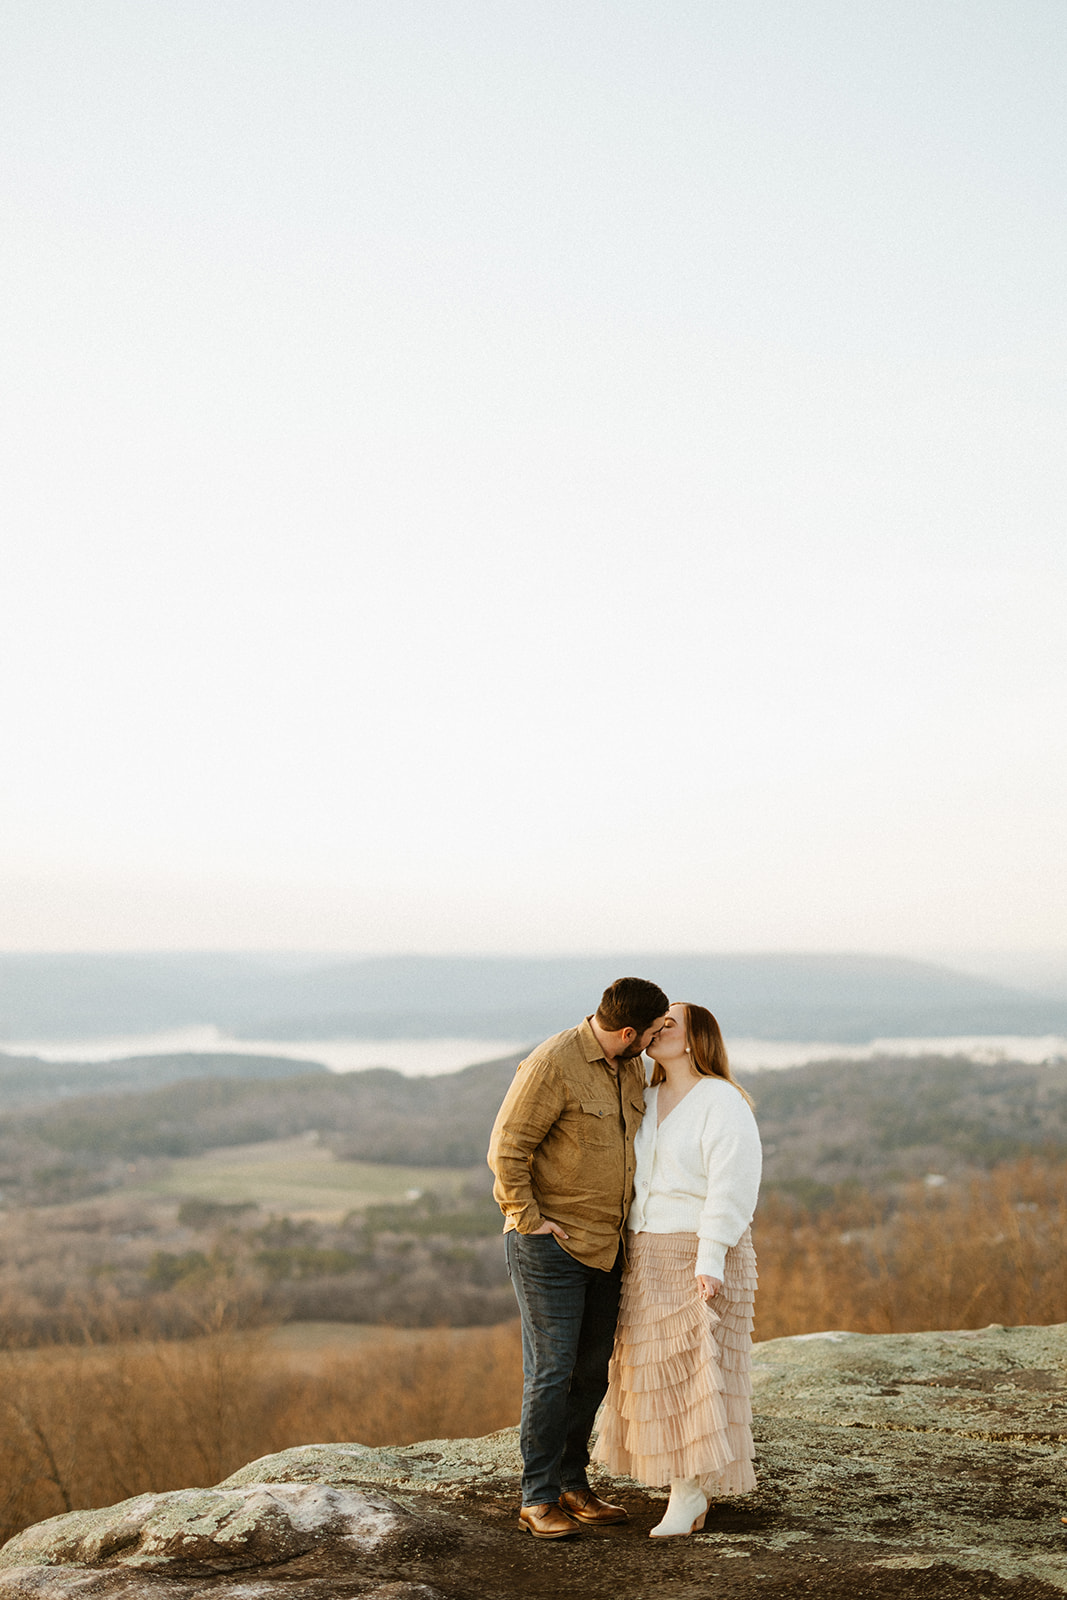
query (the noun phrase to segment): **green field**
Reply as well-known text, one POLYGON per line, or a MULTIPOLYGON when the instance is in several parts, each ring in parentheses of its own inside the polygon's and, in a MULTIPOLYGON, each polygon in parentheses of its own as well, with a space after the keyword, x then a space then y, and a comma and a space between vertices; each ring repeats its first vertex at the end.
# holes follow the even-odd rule
POLYGON ((251 1202, 271 1211, 326 1220, 369 1205, 395 1203, 429 1191, 454 1197, 473 1174, 467 1169, 416 1167, 336 1160, 330 1152, 304 1137, 215 1150, 203 1156, 172 1160, 163 1174, 126 1192, 159 1198, 200 1199, 222 1203, 251 1202))

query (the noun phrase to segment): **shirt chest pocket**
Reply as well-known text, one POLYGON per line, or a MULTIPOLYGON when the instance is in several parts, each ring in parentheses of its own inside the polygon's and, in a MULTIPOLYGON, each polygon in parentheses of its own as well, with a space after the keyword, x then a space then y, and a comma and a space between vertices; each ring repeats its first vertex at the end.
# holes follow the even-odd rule
POLYGON ((581 1100, 579 1113, 574 1119, 575 1130, 581 1144, 595 1146, 613 1145, 617 1140, 619 1135, 619 1108, 617 1103, 607 1100, 587 1100, 581 1100))

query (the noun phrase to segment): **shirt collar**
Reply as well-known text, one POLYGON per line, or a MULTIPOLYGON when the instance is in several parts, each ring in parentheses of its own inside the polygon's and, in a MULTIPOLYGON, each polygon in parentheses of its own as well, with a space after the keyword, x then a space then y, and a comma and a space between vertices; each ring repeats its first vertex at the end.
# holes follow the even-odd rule
POLYGON ((593 1031, 591 1017, 587 1017, 579 1027, 578 1036, 587 1061, 591 1063, 600 1062, 610 1071, 616 1070, 608 1063, 602 1047, 593 1031))

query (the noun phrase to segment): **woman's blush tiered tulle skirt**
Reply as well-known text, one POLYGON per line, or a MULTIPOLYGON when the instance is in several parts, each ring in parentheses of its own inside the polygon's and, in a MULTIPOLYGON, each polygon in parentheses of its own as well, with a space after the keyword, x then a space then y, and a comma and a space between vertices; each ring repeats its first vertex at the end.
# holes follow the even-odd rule
POLYGON ((708 1305, 700 1299, 694 1273, 698 1243, 696 1234, 630 1234, 628 1244, 629 1267, 624 1279, 608 1388, 593 1458, 614 1472, 653 1486, 666 1486, 675 1478, 697 1478, 708 1497, 744 1494, 754 1490, 750 1360, 754 1298, 758 1274, 749 1230, 726 1255, 723 1287, 708 1305))

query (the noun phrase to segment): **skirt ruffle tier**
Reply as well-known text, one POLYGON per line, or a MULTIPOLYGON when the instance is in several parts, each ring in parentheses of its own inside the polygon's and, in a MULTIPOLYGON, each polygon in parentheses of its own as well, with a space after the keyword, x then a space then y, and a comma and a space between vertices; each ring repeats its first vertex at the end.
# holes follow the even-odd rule
POLYGON ((618 1475, 627 1475, 648 1485, 666 1487, 675 1478, 697 1478, 708 1498, 749 1493, 757 1487, 752 1462, 750 1349, 757 1274, 750 1230, 727 1252, 722 1289, 709 1305, 700 1299, 694 1274, 698 1241, 696 1234, 630 1234, 628 1244, 629 1268, 624 1276, 614 1351, 593 1459, 618 1475))

